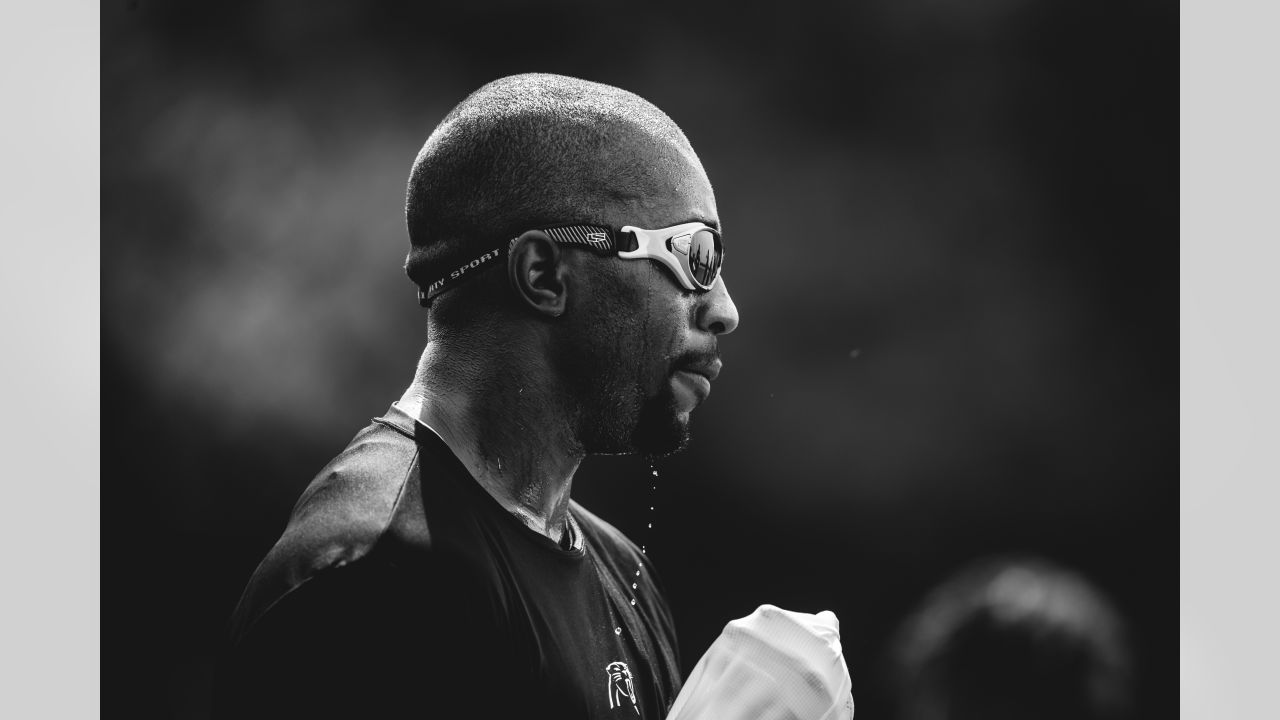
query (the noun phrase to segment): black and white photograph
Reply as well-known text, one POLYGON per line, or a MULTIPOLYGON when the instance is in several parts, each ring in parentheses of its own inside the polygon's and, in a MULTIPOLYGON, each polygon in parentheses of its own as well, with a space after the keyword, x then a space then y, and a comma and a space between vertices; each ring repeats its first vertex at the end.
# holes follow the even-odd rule
POLYGON ((117 1, 101 4, 102 716, 183 720, 254 718, 513 718, 689 720, 1155 720, 1179 713, 1179 4, 1139 0, 1093 3, 1041 0, 805 2, 219 2, 117 1))

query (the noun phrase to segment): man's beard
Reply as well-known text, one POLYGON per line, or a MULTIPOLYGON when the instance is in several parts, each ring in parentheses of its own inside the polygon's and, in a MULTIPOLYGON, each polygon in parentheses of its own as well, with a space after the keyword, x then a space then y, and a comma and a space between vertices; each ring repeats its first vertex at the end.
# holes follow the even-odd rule
POLYGON ((691 439, 689 415, 682 415, 677 411, 676 400, 670 383, 664 383, 658 394, 644 401, 639 410, 632 434, 632 444, 635 450, 649 456, 663 457, 686 449, 691 439))
POLYGON ((642 454, 654 457, 663 457, 686 449, 690 441, 689 417, 677 411, 676 399, 668 377, 661 385, 657 393, 647 397, 639 385, 618 383, 603 383, 586 399, 579 415, 580 421, 579 431, 585 451, 590 454, 642 454))

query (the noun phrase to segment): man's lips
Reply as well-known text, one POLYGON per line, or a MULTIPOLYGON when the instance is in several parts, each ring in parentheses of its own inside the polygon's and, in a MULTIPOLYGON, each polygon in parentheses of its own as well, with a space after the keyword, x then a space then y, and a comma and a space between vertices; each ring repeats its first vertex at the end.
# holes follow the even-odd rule
POLYGON ((696 399, 696 403, 701 403, 710 395, 711 383, 719 374, 722 364, 719 359, 713 359, 707 362, 685 364, 673 372, 673 378, 684 386, 696 399))
POLYGON ((677 368, 677 372, 685 372, 703 376, 708 382, 714 381, 720 372, 723 363, 717 358, 712 358, 711 360, 704 362, 687 363, 677 368))
POLYGON ((681 383, 687 387, 697 399, 699 403, 703 401, 709 396, 710 390, 710 381, 707 376, 702 374, 685 370, 677 370, 673 375, 677 383, 681 383))

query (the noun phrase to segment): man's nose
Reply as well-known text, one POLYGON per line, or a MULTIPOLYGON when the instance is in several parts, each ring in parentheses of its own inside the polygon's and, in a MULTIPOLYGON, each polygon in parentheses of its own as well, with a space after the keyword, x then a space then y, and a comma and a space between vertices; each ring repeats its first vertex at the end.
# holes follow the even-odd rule
POLYGON ((739 316, 736 306, 729 294, 724 277, 720 275, 712 289, 703 296, 703 302, 699 310, 698 321, 698 326, 705 331, 718 335, 723 335, 733 332, 739 324, 739 316))

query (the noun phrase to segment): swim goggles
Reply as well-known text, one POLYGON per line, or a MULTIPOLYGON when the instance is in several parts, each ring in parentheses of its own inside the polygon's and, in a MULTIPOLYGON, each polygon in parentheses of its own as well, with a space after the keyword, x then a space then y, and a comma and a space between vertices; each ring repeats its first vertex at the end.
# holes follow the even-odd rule
MULTIPOLYGON (((617 231, 605 226, 589 225, 571 225, 538 229, 558 243, 587 246, 601 251, 614 252, 622 259, 653 259, 668 268, 682 287, 688 291, 707 292, 713 287, 720 273, 724 255, 723 245, 718 231, 701 222, 692 222, 655 230, 624 226, 617 231)), ((437 296, 484 270, 492 267, 495 261, 507 255, 517 241, 517 237, 478 256, 428 284, 426 290, 418 289, 419 303, 425 307, 437 296)))

